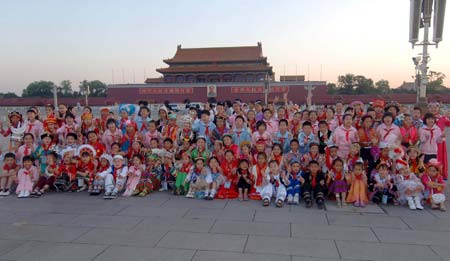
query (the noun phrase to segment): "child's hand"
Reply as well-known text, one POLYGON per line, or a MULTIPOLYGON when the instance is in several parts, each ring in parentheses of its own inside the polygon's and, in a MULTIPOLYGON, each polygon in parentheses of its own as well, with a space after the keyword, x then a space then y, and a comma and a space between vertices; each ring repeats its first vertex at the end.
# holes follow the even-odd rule
POLYGON ((305 183, 305 179, 304 178, 300 176, 299 179, 299 180, 302 184, 305 183))
POLYGON ((321 180, 320 183, 320 185, 324 186, 325 184, 324 180, 321 180))

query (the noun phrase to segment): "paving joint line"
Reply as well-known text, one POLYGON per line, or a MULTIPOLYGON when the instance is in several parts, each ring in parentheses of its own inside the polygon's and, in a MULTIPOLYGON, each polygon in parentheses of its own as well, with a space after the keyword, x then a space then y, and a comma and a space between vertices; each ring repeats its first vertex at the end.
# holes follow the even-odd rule
POLYGON ((110 245, 109 245, 105 248, 99 253, 91 259, 93 261, 102 254, 108 249, 112 246, 110 245))

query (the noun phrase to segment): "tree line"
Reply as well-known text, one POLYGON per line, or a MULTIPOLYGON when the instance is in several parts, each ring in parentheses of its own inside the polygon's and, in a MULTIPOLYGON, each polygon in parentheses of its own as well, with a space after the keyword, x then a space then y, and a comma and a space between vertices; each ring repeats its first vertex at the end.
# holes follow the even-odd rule
MULTIPOLYGON (((75 91, 70 80, 64 80, 57 84, 51 81, 35 81, 31 83, 24 89, 23 89, 21 97, 34 97, 49 98, 53 97, 54 88, 56 87, 58 97, 64 97, 73 98, 84 97, 87 93, 89 97, 106 97, 107 85, 104 83, 98 80, 89 81, 85 80, 79 83, 77 91, 76 89, 75 91)), ((19 96, 11 91, 6 93, 0 93, 0 98, 18 98, 19 96)))
MULTIPOLYGON (((408 90, 397 88, 390 88, 389 81, 382 79, 374 83, 372 79, 361 75, 345 74, 338 77, 337 83, 328 83, 328 94, 345 95, 368 94, 389 94, 412 93, 416 93, 415 89, 408 90)), ((446 76, 443 73, 431 71, 429 81, 427 85, 427 93, 434 94, 439 94, 450 93, 450 88, 446 88, 443 84, 446 76)))

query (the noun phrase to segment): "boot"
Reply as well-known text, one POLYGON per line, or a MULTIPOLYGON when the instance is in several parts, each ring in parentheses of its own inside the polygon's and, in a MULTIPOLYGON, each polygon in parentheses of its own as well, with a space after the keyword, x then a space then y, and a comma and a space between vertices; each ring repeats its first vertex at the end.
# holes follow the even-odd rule
POLYGON ((416 205, 415 205, 412 197, 407 197, 407 199, 408 205, 410 210, 416 210, 416 205))
POLYGON ((415 202, 416 209, 421 210, 425 209, 424 208, 421 203, 421 199, 419 197, 415 197, 414 200, 414 204, 415 202))

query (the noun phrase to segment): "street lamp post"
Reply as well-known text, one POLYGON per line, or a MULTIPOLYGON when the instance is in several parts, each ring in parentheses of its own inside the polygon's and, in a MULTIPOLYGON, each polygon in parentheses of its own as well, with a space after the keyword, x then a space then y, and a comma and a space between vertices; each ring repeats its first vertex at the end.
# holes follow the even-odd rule
POLYGON ((270 81, 268 73, 266 73, 265 80, 264 85, 265 83, 264 91, 264 95, 265 105, 269 104, 268 103, 268 95, 270 91, 270 81))

